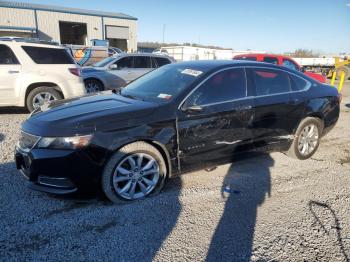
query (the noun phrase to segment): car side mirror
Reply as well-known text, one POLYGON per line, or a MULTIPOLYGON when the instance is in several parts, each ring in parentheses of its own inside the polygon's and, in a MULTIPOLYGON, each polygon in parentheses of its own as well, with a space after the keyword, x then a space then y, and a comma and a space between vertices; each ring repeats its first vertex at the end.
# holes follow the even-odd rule
POLYGON ((305 68, 304 67, 300 67, 299 71, 305 73, 305 68))
POLYGON ((193 105, 189 107, 184 107, 181 109, 183 112, 192 113, 196 113, 203 112, 203 108, 201 106, 195 105, 193 105))
POLYGON ((117 70, 118 69, 118 65, 117 64, 113 64, 109 66, 109 69, 113 70, 117 70))

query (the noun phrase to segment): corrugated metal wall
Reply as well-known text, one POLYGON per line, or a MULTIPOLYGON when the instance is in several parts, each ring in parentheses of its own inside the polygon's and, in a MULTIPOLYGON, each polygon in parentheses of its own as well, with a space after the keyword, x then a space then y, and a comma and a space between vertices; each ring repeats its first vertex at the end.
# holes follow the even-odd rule
POLYGON ((129 37, 128 46, 129 52, 133 51, 137 51, 137 21, 133 20, 129 20, 112 18, 105 17, 104 20, 104 25, 116 26, 124 26, 129 27, 129 37))
POLYGON ((30 27, 35 28, 35 20, 34 11, 32 10, 17 9, 7 8, 0 7, 0 26, 22 27, 30 27))
POLYGON ((42 11, 38 10, 37 15, 39 34, 40 39, 60 41, 59 21, 86 23, 87 27, 88 42, 89 44, 91 39, 102 39, 101 17, 72 14, 61 13, 55 12, 42 11))
MULTIPOLYGON (((106 29, 102 29, 102 18, 98 16, 93 16, 72 14, 37 10, 38 33, 40 38, 46 40, 60 41, 59 21, 86 23, 87 27, 88 42, 89 44, 91 39, 103 39, 103 33, 106 29)), ((29 10, 9 8, 0 8, 0 26, 23 27, 36 27, 35 20, 35 14, 34 10, 29 10)), ((129 27, 129 32, 128 51, 137 51, 137 21, 132 20, 104 17, 104 25, 124 26, 129 27)))

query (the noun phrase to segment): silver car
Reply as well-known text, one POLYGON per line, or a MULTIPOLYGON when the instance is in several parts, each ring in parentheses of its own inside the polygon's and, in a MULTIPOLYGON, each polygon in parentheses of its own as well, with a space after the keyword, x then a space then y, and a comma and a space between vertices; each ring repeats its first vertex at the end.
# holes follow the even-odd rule
POLYGON ((122 54, 106 58, 92 65, 92 66, 83 68, 82 74, 87 92, 91 93, 94 92, 112 89, 119 89, 135 79, 161 66, 175 62, 173 58, 164 55, 150 54, 122 54))

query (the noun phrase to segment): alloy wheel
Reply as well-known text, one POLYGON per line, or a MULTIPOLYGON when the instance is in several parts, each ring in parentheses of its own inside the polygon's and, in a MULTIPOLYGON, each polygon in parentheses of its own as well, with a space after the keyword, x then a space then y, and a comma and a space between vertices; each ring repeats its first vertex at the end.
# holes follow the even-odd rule
POLYGON ((318 127, 314 124, 310 124, 306 126, 305 126, 301 132, 299 136, 298 143, 298 149, 300 153, 304 156, 311 154, 315 149, 316 148, 318 143, 319 135, 318 127))
POLYGON ((87 92, 88 93, 92 93, 99 92, 101 89, 101 87, 97 82, 93 81, 87 81, 87 83, 85 85, 87 92))
POLYGON ((40 108, 42 106, 47 104, 52 101, 56 100, 56 99, 51 93, 47 92, 39 92, 41 93, 36 94, 33 99, 33 108, 36 109, 40 108))
POLYGON ((129 200, 142 198, 150 194, 157 184, 160 176, 159 173, 159 166, 156 160, 151 156, 147 154, 143 153, 137 153, 128 156, 121 161, 117 166, 114 171, 113 178, 113 186, 117 194, 121 197, 129 200))

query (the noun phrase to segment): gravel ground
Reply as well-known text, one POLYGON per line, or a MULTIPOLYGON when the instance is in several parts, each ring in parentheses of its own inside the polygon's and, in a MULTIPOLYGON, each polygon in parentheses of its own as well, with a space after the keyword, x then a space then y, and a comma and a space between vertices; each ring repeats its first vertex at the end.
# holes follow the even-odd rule
POLYGON ((28 116, 20 110, 4 109, 0 110, 0 261, 71 261, 203 261, 350 261, 350 136, 350 109, 344 105, 350 102, 350 82, 345 85, 341 116, 336 128, 324 138, 317 153, 310 160, 302 161, 293 160, 280 153, 274 153, 240 161, 230 165, 221 166, 211 172, 199 171, 169 180, 162 194, 142 201, 114 206, 100 196, 55 197, 27 189, 25 180, 15 168, 13 161, 13 150, 18 134, 20 123, 28 116), (230 185, 230 193, 223 193, 223 185, 230 185))

